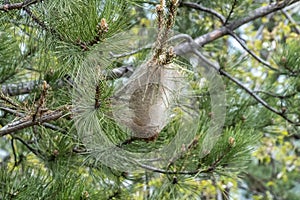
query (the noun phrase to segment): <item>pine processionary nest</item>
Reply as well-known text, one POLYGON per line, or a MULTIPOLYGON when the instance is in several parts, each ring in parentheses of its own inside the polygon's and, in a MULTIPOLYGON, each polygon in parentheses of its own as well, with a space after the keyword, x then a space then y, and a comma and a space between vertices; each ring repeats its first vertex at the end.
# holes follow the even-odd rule
POLYGON ((113 104, 116 109, 114 109, 114 117, 121 126, 123 125, 131 131, 134 137, 147 139, 156 138, 159 132, 165 127, 169 120, 170 110, 176 101, 176 97, 180 92, 181 88, 183 88, 183 81, 180 73, 176 69, 176 64, 172 63, 165 65, 160 65, 155 63, 147 62, 139 67, 134 73, 126 84, 115 92, 113 104))

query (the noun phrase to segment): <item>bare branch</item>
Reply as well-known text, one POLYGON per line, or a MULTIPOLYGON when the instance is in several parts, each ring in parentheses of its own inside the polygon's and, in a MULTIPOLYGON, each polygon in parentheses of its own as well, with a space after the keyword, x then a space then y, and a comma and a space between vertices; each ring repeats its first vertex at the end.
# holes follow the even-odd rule
POLYGON ((27 94, 31 92, 38 86, 40 82, 38 81, 27 81, 29 82, 24 82, 13 84, 2 85, 1 88, 2 93, 5 95, 14 96, 18 95, 27 94))
MULTIPOLYGON (((220 28, 198 37, 194 40, 199 46, 202 46, 215 40, 225 35, 229 34, 228 30, 232 31, 247 23, 264 16, 282 9, 285 7, 293 4, 300 1, 300 0, 295 0, 293 1, 289 0, 285 0, 287 1, 282 1, 273 3, 267 6, 261 7, 254 10, 247 12, 250 14, 245 17, 234 21, 225 26, 220 28)), ((183 44, 176 46, 174 50, 176 54, 177 55, 181 55, 192 51, 191 46, 187 43, 183 43, 183 44)))

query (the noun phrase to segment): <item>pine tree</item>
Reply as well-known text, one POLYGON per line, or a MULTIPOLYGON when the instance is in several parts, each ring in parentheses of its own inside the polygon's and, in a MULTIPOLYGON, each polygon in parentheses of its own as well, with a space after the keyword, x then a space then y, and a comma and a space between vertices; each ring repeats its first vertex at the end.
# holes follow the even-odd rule
POLYGON ((299 199, 299 174, 300 78, 299 0, 270 1, 231 0, 227 1, 145 0, 37 0, 11 1, 3 0, 0 4, 0 117, 0 199, 219 199, 299 199))

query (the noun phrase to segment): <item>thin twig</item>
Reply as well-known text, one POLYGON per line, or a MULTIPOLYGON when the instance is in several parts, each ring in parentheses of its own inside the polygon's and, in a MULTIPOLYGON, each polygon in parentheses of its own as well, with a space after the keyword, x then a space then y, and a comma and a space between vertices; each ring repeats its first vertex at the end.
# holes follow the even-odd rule
POLYGON ((32 120, 35 121, 37 117, 41 116, 42 112, 44 112, 45 108, 46 98, 47 92, 49 87, 46 81, 43 81, 43 87, 42 92, 39 99, 38 103, 37 103, 35 111, 33 115, 32 116, 32 120))
POLYGON ((24 117, 25 115, 25 114, 18 112, 17 111, 10 108, 4 107, 4 106, 0 104, 0 110, 1 110, 8 113, 16 115, 18 117, 24 117))
POLYGON ((184 6, 192 8, 198 10, 211 14, 219 19, 222 24, 225 24, 226 19, 225 18, 225 17, 216 11, 210 8, 205 7, 200 5, 196 3, 190 2, 183 2, 179 5, 182 6, 184 6))
POLYGON ((25 146, 26 146, 27 149, 31 151, 31 152, 37 156, 40 154, 39 150, 35 149, 28 144, 21 138, 17 136, 15 136, 14 134, 13 139, 15 139, 19 141, 25 146))
POLYGON ((297 93, 295 92, 290 94, 284 95, 277 94, 266 91, 261 90, 252 91, 255 93, 262 93, 267 95, 270 96, 277 98, 282 99, 290 98, 296 95, 297 93))
POLYGON ((294 27, 297 34, 300 34, 300 29, 297 24, 296 22, 288 12, 283 9, 282 11, 281 11, 284 15, 290 22, 294 27))
POLYGON ((115 54, 112 52, 108 53, 110 54, 112 58, 120 58, 133 55, 142 51, 151 49, 151 47, 152 49, 154 45, 153 44, 149 44, 145 46, 134 50, 130 52, 126 52, 121 54, 115 54))
POLYGON ((260 63, 272 70, 274 71, 278 71, 279 70, 273 67, 267 62, 265 61, 254 53, 255 52, 251 51, 241 39, 241 38, 232 31, 230 30, 228 30, 229 34, 241 45, 243 49, 247 52, 256 60, 260 63))
POLYGON ((175 162, 176 161, 179 159, 183 158, 185 154, 193 148, 198 144, 199 138, 197 137, 195 137, 191 143, 187 146, 187 148, 183 146, 182 149, 182 150, 181 154, 177 155, 172 158, 168 164, 167 168, 169 171, 169 169, 175 162))
POLYGON ((54 29, 50 27, 49 27, 35 15, 34 15, 28 7, 24 7, 23 10, 25 10, 25 11, 33 20, 35 22, 40 26, 43 30, 48 31, 54 36, 58 38, 61 41, 63 41, 63 39, 58 32, 54 29))
POLYGON ((297 122, 290 119, 286 116, 284 112, 276 110, 276 109, 272 107, 266 102, 257 95, 251 90, 249 89, 245 86, 238 80, 222 69, 219 70, 219 71, 221 75, 225 76, 226 77, 236 84, 245 91, 257 101, 266 108, 272 112, 280 116, 287 121, 292 124, 297 125, 295 126, 300 126, 300 122, 297 122))
POLYGON ((2 100, 6 102, 16 108, 20 107, 19 106, 19 105, 12 100, 12 99, 5 95, 4 95, 2 91, 0 91, 0 100, 2 100))
POLYGON ((226 155, 229 152, 230 146, 229 146, 227 151, 224 151, 224 152, 218 159, 214 161, 211 165, 204 169, 199 169, 192 171, 174 171, 166 170, 162 169, 147 165, 137 162, 136 163, 138 166, 144 169, 154 172, 156 172, 164 174, 174 174, 189 175, 193 175, 205 173, 209 173, 213 172, 220 163, 222 160, 226 155))
POLYGON ((18 162, 17 163, 17 159, 16 150, 14 144, 14 137, 11 141, 11 146, 14 158, 14 167, 16 167, 18 162))
POLYGON ((137 163, 138 166, 144 169, 154 172, 156 172, 164 174, 176 174, 189 175, 193 175, 201 173, 205 173, 206 171, 207 170, 202 170, 186 171, 171 171, 158 168, 154 167, 139 163, 137 163))
POLYGON ((226 20, 224 24, 226 25, 228 22, 232 14, 233 13, 237 3, 237 0, 234 0, 233 5, 232 3, 231 9, 228 16, 227 16, 226 20))
POLYGON ((138 3, 142 3, 152 5, 157 5, 157 2, 150 1, 142 0, 136 0, 133 2, 138 3))

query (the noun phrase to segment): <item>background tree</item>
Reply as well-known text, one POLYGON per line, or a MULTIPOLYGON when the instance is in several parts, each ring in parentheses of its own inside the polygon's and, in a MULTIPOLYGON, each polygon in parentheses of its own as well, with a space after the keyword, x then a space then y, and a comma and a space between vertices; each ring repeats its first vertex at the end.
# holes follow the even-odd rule
MULTIPOLYGON (((0 8, 0 85, 0 126, 1 146, 0 199, 181 199, 185 198, 200 199, 299 199, 300 184, 299 170, 300 80, 299 0, 267 1, 234 0, 226 1, 187 1, 89 0, 57 0, 47 1, 31 0, 19 1, 2 1, 0 8), (182 151, 164 166, 156 167, 136 163, 140 171, 119 170, 103 164, 99 153, 90 144, 98 144, 84 142, 79 132, 85 133, 95 127, 100 127, 112 143, 121 149, 134 152, 145 152, 161 148, 172 140, 181 125, 179 118, 183 109, 175 110, 175 117, 154 137, 132 138, 111 117, 110 105, 114 103, 115 91, 122 82, 130 82, 132 71, 142 72, 143 64, 150 57, 156 64, 177 66, 186 77, 196 99, 197 111, 200 115, 196 135, 189 144, 181 147, 182 151), (180 55, 193 51, 204 57, 202 67, 211 62, 210 68, 223 77, 226 93, 226 120, 219 139, 210 151, 202 154, 202 147, 206 145, 204 138, 210 125, 216 114, 212 110, 209 92, 209 83, 197 84, 204 79, 199 66, 195 68, 180 55), (157 39, 172 27, 177 33, 170 33, 170 37, 180 32, 182 40, 169 49, 157 39), (127 52, 130 40, 148 36, 137 48, 127 52), (95 87, 80 83, 93 78, 96 73, 99 79, 91 81, 95 87), (91 108, 78 108, 82 99, 91 104, 91 108), (150 37, 150 30, 158 31, 158 36, 150 37), (82 115, 77 115, 87 112, 86 118, 82 115), (82 76, 86 72, 91 76, 82 76), (87 130, 86 125, 93 128, 87 130), (174 59, 172 53, 177 55, 174 59)), ((149 105, 143 99, 141 106, 149 105)), ((109 161, 114 162, 116 158, 112 156, 109 161)), ((131 108, 140 108, 135 103, 131 108)))

